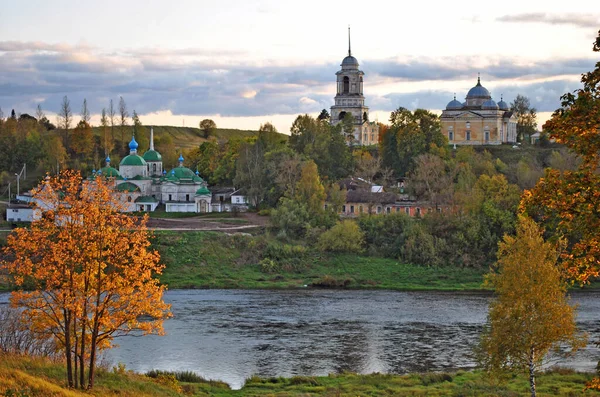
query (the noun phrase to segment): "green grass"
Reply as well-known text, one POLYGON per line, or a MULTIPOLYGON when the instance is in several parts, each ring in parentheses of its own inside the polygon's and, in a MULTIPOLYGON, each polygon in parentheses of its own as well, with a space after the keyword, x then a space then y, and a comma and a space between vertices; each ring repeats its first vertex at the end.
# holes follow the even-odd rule
POLYGON ((171 288, 246 288, 255 289, 300 288, 311 286, 381 289, 402 290, 477 290, 482 289, 481 283, 486 269, 425 267, 399 263, 393 259, 372 257, 349 254, 330 254, 307 250, 305 255, 275 261, 275 268, 267 272, 262 269, 260 264, 264 241, 264 237, 233 236, 215 232, 186 232, 156 231, 153 246, 159 251, 166 268, 160 280, 171 288))
MULTIPOLYGON (((382 374, 359 375, 348 373, 315 377, 306 376, 263 378, 252 376, 240 390, 232 390, 223 382, 206 380, 190 372, 171 373, 152 371, 153 378, 128 371, 123 368, 99 369, 94 389, 85 393, 65 388, 65 365, 38 358, 3 356, 0 360, 0 395, 9 395, 8 390, 28 396, 149 396, 163 397, 193 396, 235 397, 248 396, 276 396, 280 397, 345 396, 497 396, 513 397, 529 395, 528 378, 523 375, 513 376, 505 383, 499 384, 492 382, 486 374, 480 371, 461 371, 453 373, 431 373, 402 375, 382 374)), ((569 370, 558 370, 541 374, 537 378, 538 395, 542 397, 551 396, 598 396, 599 392, 583 390, 587 381, 591 380, 592 374, 577 373, 569 370)))

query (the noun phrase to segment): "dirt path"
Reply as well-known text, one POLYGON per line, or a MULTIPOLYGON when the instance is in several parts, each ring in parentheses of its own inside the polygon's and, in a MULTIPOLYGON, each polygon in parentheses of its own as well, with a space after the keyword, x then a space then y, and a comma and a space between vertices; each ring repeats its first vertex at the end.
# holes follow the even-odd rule
POLYGON ((260 216, 253 213, 244 213, 234 218, 210 218, 210 216, 204 217, 180 218, 169 219, 161 218, 150 218, 148 222, 148 228, 156 230, 171 230, 190 231, 194 230, 203 231, 243 231, 255 228, 265 227, 269 218, 260 216))

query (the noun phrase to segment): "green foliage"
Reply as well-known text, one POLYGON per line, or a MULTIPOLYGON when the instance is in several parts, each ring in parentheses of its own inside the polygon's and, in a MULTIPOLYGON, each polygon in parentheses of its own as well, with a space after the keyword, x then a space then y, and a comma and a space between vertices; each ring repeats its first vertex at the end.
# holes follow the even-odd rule
POLYGON ((310 215, 306 205, 292 199, 282 198, 279 203, 279 205, 276 209, 272 210, 270 219, 271 227, 277 234, 280 238, 290 238, 294 239, 298 238, 302 238, 310 227, 310 215))
POLYGON ((382 156, 382 167, 393 169, 397 176, 404 176, 413 170, 416 157, 422 154, 427 153, 438 148, 445 147, 448 143, 446 138, 441 131, 441 124, 438 116, 424 109, 418 109, 413 112, 401 107, 391 113, 390 119, 391 127, 383 136, 380 149, 382 156))
POLYGON ((343 220, 345 221, 338 222, 330 229, 321 235, 318 242, 318 248, 323 251, 340 252, 350 252, 359 253, 364 251, 364 247, 365 237, 363 233, 356 222, 352 220, 343 220))
POLYGON ((295 120, 290 130, 289 146, 298 153, 312 160, 316 163, 321 177, 334 181, 347 176, 350 172, 352 168, 352 158, 350 150, 346 143, 346 140, 341 130, 341 123, 333 128, 327 121, 321 120, 316 120, 308 115, 300 115, 295 120))

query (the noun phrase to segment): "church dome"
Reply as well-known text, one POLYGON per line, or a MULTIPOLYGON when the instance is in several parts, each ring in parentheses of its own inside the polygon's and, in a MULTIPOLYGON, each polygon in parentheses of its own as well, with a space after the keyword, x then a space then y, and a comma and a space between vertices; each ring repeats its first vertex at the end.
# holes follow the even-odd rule
POLYGON ((341 66, 344 67, 344 66, 349 67, 354 67, 352 66, 358 67, 359 65, 359 64, 356 58, 350 55, 347 55, 343 60, 341 66))
POLYGON ((456 97, 454 97, 454 99, 447 104, 446 109, 447 110, 455 110, 462 109, 463 105, 462 103, 456 100, 456 97))
POLYGON ((498 110, 499 108, 499 107, 494 100, 490 98, 482 104, 482 109, 485 110, 498 110))
POLYGON ((210 195, 211 193, 209 189, 206 187, 204 186, 202 187, 196 191, 196 195, 210 195))
POLYGON ((500 110, 508 111, 509 109, 509 108, 508 104, 504 101, 503 100, 501 96, 501 100, 502 101, 498 102, 498 106, 500 110))
POLYGON ((140 156, 136 154, 131 154, 122 159, 121 163, 120 161, 120 166, 146 166, 147 164, 143 157, 140 156))
POLYGON ((129 147, 131 151, 136 151, 139 145, 138 144, 135 139, 135 137, 132 137, 132 139, 130 143, 129 142, 129 147))
POLYGON ((141 192, 140 188, 136 185, 130 182, 125 182, 116 186, 116 190, 120 192, 128 192, 126 193, 135 192, 141 192))
POLYGON ((144 153, 143 158, 145 161, 150 162, 155 162, 162 161, 162 157, 160 153, 158 151, 154 150, 148 150, 148 151, 144 153))
POLYGON ((119 171, 112 167, 107 166, 100 169, 98 172, 100 175, 108 178, 111 177, 117 178, 121 176, 119 172, 119 171))
POLYGON ((482 86, 480 82, 480 78, 478 77, 477 85, 470 89, 467 95, 467 99, 478 98, 482 98, 491 99, 491 95, 489 91, 484 87, 482 86))
POLYGON ((183 181, 188 182, 203 182, 203 179, 187 167, 180 166, 172 169, 166 176, 168 180, 175 182, 179 182, 183 181))

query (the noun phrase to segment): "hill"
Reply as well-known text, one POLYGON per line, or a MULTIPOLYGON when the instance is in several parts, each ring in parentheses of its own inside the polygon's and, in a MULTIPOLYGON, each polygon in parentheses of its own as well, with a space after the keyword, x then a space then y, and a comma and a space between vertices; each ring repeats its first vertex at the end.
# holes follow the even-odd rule
MULTIPOLYGON (((151 125, 145 125, 148 135, 151 127, 154 129, 155 138, 161 138, 166 135, 170 136, 173 140, 175 147, 184 149, 188 149, 196 147, 207 140, 203 137, 203 133, 199 128, 193 127, 163 126, 151 125)), ((253 130, 245 130, 233 129, 217 128, 214 134, 215 138, 220 141, 225 141, 234 138, 247 138, 257 135, 259 131, 253 130)), ((64 130, 60 129, 56 129, 48 132, 48 136, 56 135, 61 136, 64 130)), ((101 127, 92 127, 92 131, 94 135, 100 137, 102 131, 101 127)), ((132 127, 128 125, 125 135, 129 142, 132 127)), ((120 138, 120 132, 119 127, 115 126, 115 138, 120 138)))

